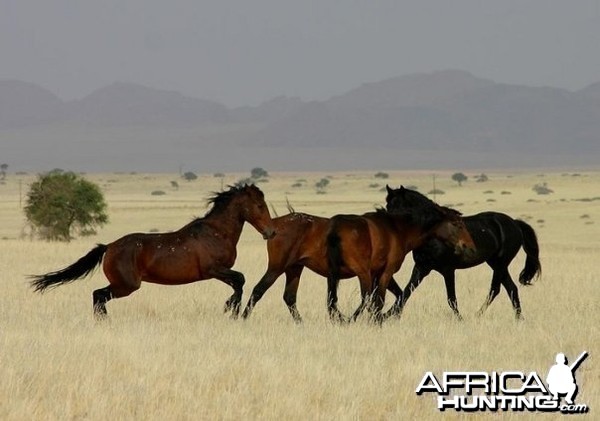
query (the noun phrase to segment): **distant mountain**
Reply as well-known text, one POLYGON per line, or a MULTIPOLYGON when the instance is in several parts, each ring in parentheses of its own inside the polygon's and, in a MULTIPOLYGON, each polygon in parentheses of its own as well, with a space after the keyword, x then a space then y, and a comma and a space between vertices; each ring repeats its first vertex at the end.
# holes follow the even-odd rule
POLYGON ((595 84, 575 94, 562 89, 501 84, 475 77, 466 72, 450 70, 426 74, 410 75, 364 85, 343 95, 321 102, 308 103, 292 115, 272 123, 256 136, 266 145, 325 146, 376 146, 433 150, 460 149, 486 151, 555 151, 600 149, 600 109, 591 98, 595 98, 600 90, 595 84))
POLYGON ((257 106, 230 109, 216 102, 188 97, 179 93, 127 83, 116 83, 102 88, 79 100, 64 101, 42 87, 19 81, 0 81, 0 143, 4 159, 31 165, 101 168, 105 162, 116 168, 176 168, 187 162, 220 171, 230 167, 263 165, 262 160, 272 157, 279 168, 340 168, 344 166, 370 168, 404 166, 423 167, 462 165, 523 165, 546 162, 561 163, 564 156, 580 157, 578 162, 596 162, 600 152, 600 81, 576 92, 549 87, 534 87, 504 84, 476 77, 465 71, 448 70, 431 73, 407 75, 364 85, 328 100, 305 102, 298 98, 277 97, 257 106))
POLYGON ((56 95, 45 89, 33 84, 20 81, 0 81, 0 128, 7 128, 11 129, 46 124, 59 118, 63 110, 63 103, 56 95))
POLYGON ((226 107, 215 102, 187 97, 177 92, 153 89, 139 85, 127 83, 116 83, 100 89, 80 100, 67 103, 68 113, 68 120, 76 122, 82 122, 95 125, 123 126, 132 125, 165 125, 169 126, 186 125, 195 125, 205 123, 214 123, 223 124, 228 122, 228 111, 226 107))
POLYGON ((263 103, 255 107, 241 107, 231 110, 230 115, 233 120, 239 122, 253 122, 272 123, 286 118, 297 112, 305 103, 300 98, 296 97, 279 96, 263 103))
POLYGON ((188 97, 176 92, 154 89, 130 83, 116 83, 97 90, 80 100, 63 101, 48 91, 33 84, 17 81, 0 81, 0 129, 7 128, 39 126, 41 124, 82 125, 102 127, 138 126, 142 125, 159 126, 182 126, 199 125, 207 123, 218 124, 227 124, 229 120, 229 110, 224 106, 215 102, 188 97))

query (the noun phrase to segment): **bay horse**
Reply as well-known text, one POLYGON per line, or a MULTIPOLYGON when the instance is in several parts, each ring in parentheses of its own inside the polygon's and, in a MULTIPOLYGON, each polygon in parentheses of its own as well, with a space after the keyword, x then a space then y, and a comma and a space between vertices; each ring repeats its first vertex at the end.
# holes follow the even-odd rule
MULTIPOLYGON (((423 279, 433 270, 439 272, 444 278, 446 288, 448 304, 458 319, 462 319, 458 306, 455 291, 455 270, 468 268, 487 263, 493 271, 490 291, 484 303, 477 314, 481 316, 498 294, 503 285, 510 299, 517 319, 523 318, 517 286, 511 278, 508 267, 522 246, 526 254, 525 266, 519 276, 519 282, 523 285, 531 285, 533 279, 541 274, 541 264, 539 258, 539 247, 536 234, 533 228, 525 222, 498 212, 484 212, 478 214, 461 218, 475 245, 469 252, 433 238, 413 251, 414 266, 410 280, 405 289, 399 312, 423 279)), ((421 213, 427 213, 439 206, 420 193, 403 187, 391 189, 387 186, 386 207, 389 212, 402 214, 419 208, 421 213)))
POLYGON ((340 275, 344 273, 352 273, 360 279, 362 302, 350 319, 355 321, 367 306, 372 311, 375 321, 380 323, 386 318, 398 312, 403 298, 397 301, 386 315, 381 314, 384 303, 385 293, 394 273, 399 270, 407 254, 431 238, 437 238, 442 242, 450 244, 453 249, 468 250, 474 245, 460 218, 459 213, 449 208, 439 207, 427 213, 422 213, 420 209, 408 209, 404 214, 393 214, 382 209, 362 215, 337 215, 333 217, 327 239, 327 252, 330 270, 328 277, 328 307, 330 312, 337 314, 337 291, 340 275))
POLYGON ((106 304, 110 299, 125 297, 140 288, 142 282, 170 285, 181 285, 212 278, 216 278, 232 287, 235 293, 226 301, 225 311, 231 310, 234 318, 238 315, 245 280, 243 274, 231 269, 236 259, 236 248, 244 223, 248 222, 267 239, 273 237, 275 233, 269 211, 262 191, 254 185, 232 186, 227 190, 213 195, 208 201, 212 206, 204 217, 195 219, 177 231, 166 233, 135 233, 129 234, 109 244, 99 244, 79 260, 64 269, 33 277, 31 284, 35 291, 42 292, 49 288, 74 281, 89 274, 101 263, 109 285, 93 292, 93 310, 96 317, 101 318, 107 315, 106 304))
MULTIPOLYGON (((268 259, 268 265, 267 270, 254 288, 242 315, 243 318, 248 318, 254 307, 266 292, 284 272, 286 283, 283 298, 294 321, 300 323, 302 319, 296 305, 297 292, 301 275, 304 267, 326 278, 329 272, 329 266, 327 258, 327 234, 329 230, 331 220, 327 218, 296 212, 288 205, 289 214, 279 217, 273 218, 273 225, 277 235, 267 241, 268 259)), ((397 306, 402 297, 402 291, 396 282, 392 279, 387 289, 396 296, 397 306)), ((330 317, 335 320, 342 321, 339 313, 330 312, 330 317)), ((355 275, 347 271, 340 274, 340 278, 349 278, 355 275)))

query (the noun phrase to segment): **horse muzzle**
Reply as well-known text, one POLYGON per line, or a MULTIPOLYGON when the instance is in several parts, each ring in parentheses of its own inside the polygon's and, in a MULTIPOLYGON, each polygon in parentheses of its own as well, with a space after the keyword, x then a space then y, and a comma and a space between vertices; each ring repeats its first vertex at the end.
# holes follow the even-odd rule
POLYGON ((262 233, 263 239, 268 240, 274 237, 276 233, 274 229, 269 227, 262 231, 262 233))

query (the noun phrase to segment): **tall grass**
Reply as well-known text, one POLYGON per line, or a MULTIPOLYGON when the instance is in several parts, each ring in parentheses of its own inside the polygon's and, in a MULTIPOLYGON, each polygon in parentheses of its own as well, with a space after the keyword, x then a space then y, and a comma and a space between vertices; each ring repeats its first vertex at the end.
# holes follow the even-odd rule
MULTIPOLYGON (((305 270, 299 289, 298 305, 305 323, 295 326, 282 300, 283 283, 280 279, 258 304, 250 320, 232 320, 221 312, 231 288, 213 279, 177 288, 144 284, 136 294, 108 303, 109 319, 99 324, 92 317, 91 291, 107 284, 101 270, 91 277, 40 295, 32 293, 26 275, 48 272, 72 263, 98 242, 108 242, 132 231, 176 229, 206 211, 202 201, 209 191, 218 189, 212 176, 200 177, 196 185, 185 183, 165 197, 151 199, 147 192, 169 182, 170 174, 149 179, 115 175, 92 177, 118 179, 106 187, 112 223, 95 238, 77 240, 67 244, 18 239, 22 219, 11 181, 0 193, 0 248, 0 420, 43 419, 278 419, 432 419, 440 416, 432 396, 417 396, 414 390, 426 371, 461 370, 504 370, 537 371, 544 377, 559 351, 572 358, 587 349, 591 355, 576 372, 580 391, 576 401, 590 405, 590 417, 600 410, 600 371, 596 362, 600 349, 597 263, 600 249, 599 225, 585 225, 578 216, 586 212, 592 221, 600 217, 600 204, 575 202, 568 199, 589 196, 600 187, 600 175, 591 172, 576 180, 547 174, 558 198, 548 203, 526 203, 534 176, 523 174, 503 179, 492 174, 484 189, 509 190, 514 194, 497 198, 494 209, 545 220, 544 228, 538 228, 544 277, 530 287, 519 287, 525 320, 517 323, 504 290, 481 319, 474 315, 488 292, 492 272, 485 266, 457 272, 457 296, 465 321, 457 323, 448 307, 441 277, 433 273, 410 299, 401 320, 394 320, 379 328, 363 320, 351 326, 331 325, 325 309, 326 281, 305 270)), ((328 215, 338 212, 364 212, 383 202, 383 194, 367 188, 370 173, 339 184, 334 177, 327 197, 315 196, 310 179, 319 180, 323 174, 302 174, 309 182, 288 198, 297 210, 328 215)), ((244 230, 235 267, 246 275, 244 301, 266 268, 265 242, 252 228, 244 230)), ((487 209, 480 183, 454 188, 449 177, 444 200, 464 203, 465 213, 487 209)), ((273 174, 271 182, 261 186, 276 208, 285 213, 285 190, 298 175, 273 174)), ((356 280, 341 282, 340 308, 348 314, 360 301, 356 280)), ((426 185, 428 176, 391 173, 389 183, 426 185)), ((396 278, 404 285, 413 266, 410 256, 396 278)), ((523 267, 522 252, 510 267, 514 278, 523 267)), ((447 412, 447 416, 462 418, 466 414, 447 412)))

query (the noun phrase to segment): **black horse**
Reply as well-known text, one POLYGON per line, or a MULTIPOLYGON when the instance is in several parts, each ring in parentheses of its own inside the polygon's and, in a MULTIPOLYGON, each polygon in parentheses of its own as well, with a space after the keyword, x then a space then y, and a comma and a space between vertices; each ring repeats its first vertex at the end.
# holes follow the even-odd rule
MULTIPOLYGON (((475 245, 475 249, 460 247, 452 247, 434 237, 413 251, 414 266, 409 283, 405 289, 401 304, 390 312, 399 314, 412 293, 426 276, 434 269, 444 277, 449 305, 458 318, 462 319, 458 308, 455 290, 455 270, 473 267, 485 262, 492 268, 493 274, 490 291, 486 300, 477 314, 481 316, 498 294, 502 284, 511 299, 517 320, 521 318, 521 307, 517 288, 510 275, 508 267, 522 246, 526 254, 525 266, 519 277, 519 282, 524 285, 530 285, 533 279, 541 274, 541 266, 539 258, 539 247, 535 231, 531 226, 520 220, 516 220, 505 214, 496 212, 485 212, 461 218, 475 245)), ((415 209, 421 209, 419 213, 426 214, 433 211, 439 206, 420 193, 403 187, 392 189, 387 186, 386 208, 390 213, 414 214, 415 209)))

